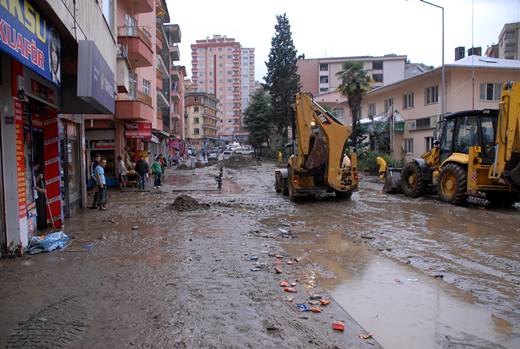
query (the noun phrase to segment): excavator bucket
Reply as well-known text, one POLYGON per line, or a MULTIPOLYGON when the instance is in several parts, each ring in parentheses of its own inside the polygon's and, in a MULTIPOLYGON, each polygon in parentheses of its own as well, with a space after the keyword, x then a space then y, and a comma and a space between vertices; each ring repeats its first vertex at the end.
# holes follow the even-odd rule
POLYGON ((400 193, 401 191, 401 174, 402 168, 393 168, 389 167, 387 170, 386 174, 385 181, 383 188, 384 192, 389 194, 400 193))

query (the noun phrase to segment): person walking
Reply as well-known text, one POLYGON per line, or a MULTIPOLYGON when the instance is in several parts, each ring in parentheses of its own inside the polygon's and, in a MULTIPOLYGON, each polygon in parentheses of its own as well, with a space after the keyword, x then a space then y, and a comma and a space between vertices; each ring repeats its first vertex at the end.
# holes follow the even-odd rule
POLYGON ((149 167, 147 161, 145 160, 146 156, 145 155, 141 155, 140 159, 136 162, 134 170, 139 174, 140 179, 139 177, 138 189, 144 189, 145 187, 146 176, 148 175, 149 171, 149 167))
POLYGON ((118 167, 119 179, 119 183, 120 189, 122 189, 127 186, 127 175, 128 173, 126 165, 124 161, 121 156, 118 156, 118 167))
POLYGON ((104 158, 95 169, 96 178, 98 189, 97 202, 97 206, 99 210, 106 210, 107 194, 106 180, 105 178, 104 169, 107 163, 107 162, 104 158))
POLYGON ((151 167, 152 174, 154 175, 154 189, 158 187, 161 187, 161 179, 163 171, 163 169, 161 165, 159 157, 156 157, 151 167))
POLYGON ((93 161, 91 162, 90 169, 89 187, 93 192, 93 198, 92 205, 88 207, 92 209, 93 209, 97 208, 98 196, 98 185, 95 171, 96 169, 99 165, 101 160, 101 156, 100 154, 96 154, 93 161))

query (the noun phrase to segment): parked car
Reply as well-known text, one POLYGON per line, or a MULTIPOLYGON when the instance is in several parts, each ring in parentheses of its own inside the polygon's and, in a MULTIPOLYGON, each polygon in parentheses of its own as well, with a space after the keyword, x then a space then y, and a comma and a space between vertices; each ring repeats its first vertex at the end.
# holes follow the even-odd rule
POLYGON ((208 158, 207 156, 208 161, 214 161, 218 160, 218 153, 214 151, 212 151, 208 153, 208 158))
POLYGON ((245 155, 252 155, 254 154, 254 150, 250 148, 243 148, 240 153, 240 154, 245 155))
POLYGON ((233 151, 229 150, 225 150, 223 153, 223 159, 228 159, 233 155, 233 151))

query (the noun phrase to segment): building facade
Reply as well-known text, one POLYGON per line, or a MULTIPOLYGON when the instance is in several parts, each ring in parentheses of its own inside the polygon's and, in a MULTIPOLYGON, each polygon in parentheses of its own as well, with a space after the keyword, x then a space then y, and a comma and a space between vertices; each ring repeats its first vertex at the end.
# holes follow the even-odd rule
MULTIPOLYGON (((422 154, 433 147, 434 134, 441 111, 441 97, 440 93, 441 73, 440 67, 431 71, 372 90, 364 98, 362 104, 362 117, 389 122, 391 115, 397 120, 404 120, 404 127, 394 127, 392 147, 393 151, 392 155, 394 159, 407 161, 422 154)), ((507 81, 520 79, 520 61, 499 59, 477 56, 471 56, 446 65, 446 95, 447 113, 475 109, 498 109, 502 85, 507 81)))
POLYGON ((214 146, 218 146, 217 125, 217 115, 219 100, 212 94, 201 92, 190 92, 185 95, 186 134, 186 140, 195 151, 208 150, 214 146))
POLYGON ((11 0, 0 2, 0 17, 4 25, 0 42, 0 213, 0 249, 13 249, 17 246, 26 247, 31 236, 51 225, 59 230, 63 226, 65 218, 86 204, 86 190, 84 114, 102 114, 113 113, 115 108, 114 97, 117 47, 115 38, 114 3, 109 1, 103 2, 85 1, 76 3, 56 1, 11 0), (45 187, 45 195, 36 189, 45 187))
POLYGON ((519 43, 520 33, 519 34, 520 26, 520 22, 513 23, 509 23, 505 24, 499 36, 498 47, 498 57, 504 59, 520 59, 520 47, 519 43))
POLYGON ((241 48, 241 92, 242 90, 241 99, 241 108, 243 113, 249 104, 251 95, 255 92, 256 87, 255 82, 255 48, 241 48))
POLYGON ((243 103, 247 102, 254 83, 254 49, 243 49, 240 43, 234 39, 219 35, 197 41, 191 45, 192 51, 192 89, 197 92, 204 92, 213 94, 219 99, 218 122, 218 134, 223 139, 230 140, 247 136, 242 129, 242 120, 243 103), (244 88, 243 84, 246 80, 248 85, 244 88))

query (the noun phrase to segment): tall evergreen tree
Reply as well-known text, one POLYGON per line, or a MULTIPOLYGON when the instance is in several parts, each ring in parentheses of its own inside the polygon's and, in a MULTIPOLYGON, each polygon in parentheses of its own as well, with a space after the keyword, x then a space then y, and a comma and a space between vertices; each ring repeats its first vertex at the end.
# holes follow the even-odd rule
POLYGON ((269 139, 272 129, 272 113, 270 96, 262 89, 258 89, 252 96, 251 101, 244 113, 244 124, 246 129, 249 133, 249 142, 254 146, 257 151, 261 150, 262 143, 267 143, 269 146, 269 139))
POLYGON ((271 103, 273 111, 273 122, 279 135, 287 137, 287 131, 288 127, 292 122, 292 105, 295 95, 300 89, 300 78, 297 72, 297 53, 292 38, 289 21, 286 14, 276 16, 277 20, 275 27, 275 34, 272 39, 271 44, 272 44, 268 62, 266 62, 267 70, 267 74, 265 78, 265 86, 271 97, 271 103))

